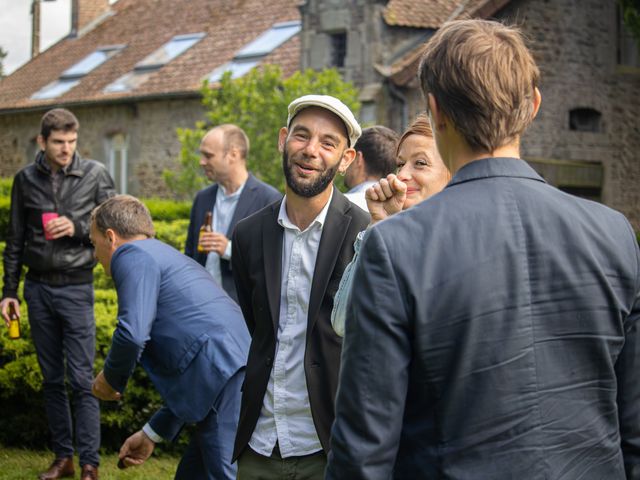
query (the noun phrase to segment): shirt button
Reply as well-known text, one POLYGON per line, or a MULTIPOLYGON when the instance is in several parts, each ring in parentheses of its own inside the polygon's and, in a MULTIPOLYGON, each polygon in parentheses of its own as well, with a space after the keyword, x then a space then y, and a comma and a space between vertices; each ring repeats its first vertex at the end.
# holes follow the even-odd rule
POLYGON ((272 357, 268 357, 265 359, 265 363, 267 366, 271 366, 272 364, 272 357))

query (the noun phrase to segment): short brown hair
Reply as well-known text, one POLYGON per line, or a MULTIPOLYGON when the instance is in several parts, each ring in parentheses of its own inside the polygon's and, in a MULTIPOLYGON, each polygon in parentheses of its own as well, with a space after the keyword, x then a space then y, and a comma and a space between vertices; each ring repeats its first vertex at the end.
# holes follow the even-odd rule
POLYGON ((103 235, 107 229, 112 229, 121 237, 125 239, 132 238, 139 235, 144 235, 150 238, 155 237, 155 231, 150 213, 148 209, 141 201, 134 197, 129 195, 117 195, 110 198, 101 204, 92 211, 91 221, 103 235))
POLYGON ((533 102, 535 89, 538 85, 540 73, 519 29, 493 21, 474 19, 448 22, 443 25, 426 44, 419 68, 419 79, 425 98, 430 93, 434 96, 441 110, 473 150, 492 151, 518 139, 534 118, 533 102))
POLYGON ((422 113, 423 114, 418 114, 412 123, 405 131, 398 142, 395 154, 397 158, 400 149, 402 144, 409 136, 414 135, 418 135, 430 138, 434 138, 433 137, 432 129, 427 115, 422 113))
POLYGON ((247 159, 249 154, 250 144, 249 139, 245 132, 238 126, 231 124, 223 124, 214 128, 220 129, 223 135, 223 147, 225 154, 232 148, 234 147, 239 150, 241 158, 247 159))
POLYGON ((382 125, 377 125, 363 129, 361 135, 355 144, 354 149, 363 153, 365 171, 368 176, 381 178, 386 176, 395 170, 395 156, 396 148, 399 136, 396 132, 382 125))
POLYGON ((74 114, 68 110, 61 108, 57 108, 48 111, 43 116, 41 120, 40 135, 46 140, 47 140, 52 131, 55 130, 67 132, 77 132, 79 129, 79 122, 74 114))

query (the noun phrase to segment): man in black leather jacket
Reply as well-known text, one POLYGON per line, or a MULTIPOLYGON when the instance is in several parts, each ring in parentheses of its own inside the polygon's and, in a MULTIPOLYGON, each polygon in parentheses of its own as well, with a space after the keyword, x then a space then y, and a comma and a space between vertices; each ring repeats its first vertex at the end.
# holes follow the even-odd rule
POLYGON ((23 263, 28 267, 24 288, 32 337, 43 377, 43 389, 55 460, 39 478, 47 480, 73 475, 73 432, 65 381, 65 367, 73 393, 76 441, 82 473, 81 479, 96 479, 99 461, 100 429, 98 400, 91 393, 95 347, 93 272, 95 261, 89 237, 90 212, 100 203, 115 194, 113 181, 102 163, 80 158, 76 151, 78 119, 66 109, 53 109, 43 115, 38 143, 41 149, 33 163, 20 170, 15 176, 12 191, 10 228, 4 253, 4 272, 1 313, 7 323, 9 307, 12 303, 19 314, 18 289, 23 263), (56 217, 48 221, 45 215, 56 217))

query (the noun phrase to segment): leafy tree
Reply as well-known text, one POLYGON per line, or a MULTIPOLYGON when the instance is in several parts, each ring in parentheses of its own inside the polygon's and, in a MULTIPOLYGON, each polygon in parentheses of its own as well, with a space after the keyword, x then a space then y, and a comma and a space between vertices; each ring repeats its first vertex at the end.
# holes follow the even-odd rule
POLYGON ((625 24, 631 33, 636 39, 640 47, 640 0, 618 0, 621 6, 625 24))
POLYGON ((224 74, 217 89, 205 83, 202 88, 203 104, 206 108, 206 122, 197 123, 195 129, 178 129, 178 135, 182 145, 178 171, 164 171, 164 178, 170 190, 179 198, 190 198, 207 183, 200 171, 198 148, 202 137, 208 128, 225 123, 232 123, 241 127, 247 134, 250 140, 248 167, 257 177, 283 191, 284 187, 280 154, 277 147, 278 130, 286 123, 287 105, 297 97, 307 94, 328 94, 339 98, 355 112, 359 109, 357 89, 350 83, 343 81, 336 69, 317 71, 311 70, 299 71, 285 79, 279 66, 266 65, 259 69, 254 69, 241 78, 232 79, 229 72, 224 74))
POLYGON ((2 79, 4 77, 3 66, 2 62, 7 55, 7 52, 0 47, 0 79, 2 79))

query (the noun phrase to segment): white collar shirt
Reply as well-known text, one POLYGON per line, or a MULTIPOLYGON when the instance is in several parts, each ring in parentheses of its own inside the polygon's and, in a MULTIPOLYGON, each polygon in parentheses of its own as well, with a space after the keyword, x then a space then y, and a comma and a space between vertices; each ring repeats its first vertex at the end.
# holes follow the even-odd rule
POLYGON ((254 451, 263 456, 270 456, 277 441, 282 458, 307 455, 320 451, 322 447, 313 423, 304 367, 309 303, 318 250, 330 200, 310 225, 303 232, 289 220, 286 210, 286 195, 280 206, 278 222, 284 229, 280 305, 275 357, 260 415, 249 444, 254 451))
MULTIPOLYGON (((213 209, 213 221, 212 228, 214 232, 219 232, 227 235, 229 227, 236 209, 242 192, 246 184, 246 181, 233 193, 227 195, 223 187, 219 183, 216 195, 216 200, 213 209)), ((210 252, 207 256, 205 267, 219 285, 222 285, 222 277, 220 260, 222 258, 226 260, 230 260, 232 251, 232 242, 229 240, 225 251, 221 258, 217 252, 210 252)))

